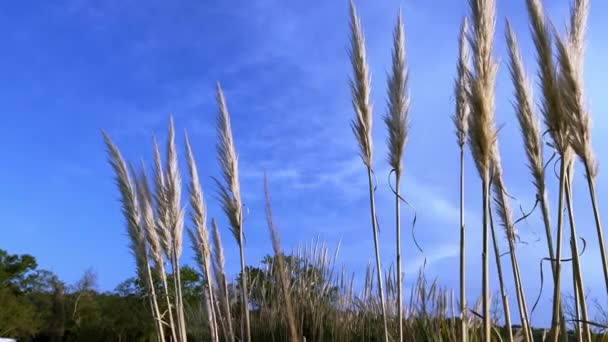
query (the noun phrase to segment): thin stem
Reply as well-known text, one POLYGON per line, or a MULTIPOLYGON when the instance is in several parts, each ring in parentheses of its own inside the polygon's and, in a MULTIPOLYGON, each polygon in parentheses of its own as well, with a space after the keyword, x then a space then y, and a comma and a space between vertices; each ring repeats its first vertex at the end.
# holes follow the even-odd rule
POLYGON ((182 338, 181 342, 182 341, 187 341, 187 336, 185 319, 183 301, 181 281, 181 272, 179 264, 179 258, 177 257, 176 248, 173 249, 174 253, 175 263, 177 271, 174 274, 176 282, 176 289, 177 301, 176 299, 179 321, 179 327, 182 338))
POLYGON ((585 161, 584 163, 587 175, 587 180, 589 192, 591 199, 597 231, 601 257, 602 259, 602 263, 606 288, 607 293, 608 291, 608 259, 607 255, 603 236, 603 232, 600 218, 595 189, 595 179, 591 175, 593 174, 589 162, 585 161))
POLYGON ((241 268, 241 287, 243 318, 242 322, 244 331, 243 332, 243 341, 247 342, 251 342, 250 325, 250 318, 248 305, 247 282, 247 275, 245 263, 245 259, 243 241, 242 226, 239 230, 240 237, 239 241, 240 241, 239 245, 241 268))
POLYGON ((232 342, 234 342, 235 338, 234 337, 234 332, 232 324, 232 319, 229 300, 229 294, 226 280, 225 279, 225 275, 223 275, 222 283, 223 289, 224 294, 222 299, 224 303, 225 315, 226 322, 228 329, 228 334, 227 341, 232 342))
POLYGON ((505 324, 507 329, 508 337, 508 342, 513 342, 512 324, 511 321, 509 305, 507 296, 505 290, 501 263, 500 256, 501 255, 497 241, 494 227, 492 211, 490 209, 489 214, 489 218, 491 230, 494 251, 496 263, 497 272, 499 283, 505 318, 505 324))
POLYGON ((175 327, 175 323, 173 315, 172 305, 170 300, 168 283, 167 278, 163 264, 162 263, 158 265, 159 269, 159 272, 163 282, 163 286, 167 307, 172 338, 173 338, 173 341, 177 341, 177 335, 175 327))
MULTIPOLYGON (((531 329, 526 300, 525 300, 519 267, 514 247, 512 247, 511 257, 511 261, 513 266, 514 275, 517 286, 519 290, 517 291, 518 297, 518 303, 521 315, 520 319, 522 323, 522 329, 524 330, 525 334, 526 341, 533 341, 533 335, 531 329)), ((513 244, 513 240, 509 243, 513 244)))
POLYGON ((468 330, 466 318, 466 297, 465 274, 465 233, 464 210, 464 145, 461 145, 460 150, 460 299, 461 341, 468 341, 467 334, 468 336, 468 330))
POLYGON ((398 299, 398 303, 397 308, 398 308, 399 332, 399 341, 403 341, 403 320, 402 297, 402 275, 401 252, 401 238, 400 215, 400 198, 399 193, 400 179, 400 175, 397 171, 396 176, 396 194, 395 199, 396 221, 396 251, 397 273, 398 299))
MULTIPOLYGON (((570 241, 573 266, 573 274, 574 288, 577 299, 578 299, 577 308, 580 307, 580 315, 583 321, 582 324, 582 331, 588 341, 591 341, 591 336, 588 322, 589 320, 587 308, 584 291, 584 284, 581 271, 579 257, 579 253, 577 241, 578 239, 575 224, 573 210, 571 184, 573 169, 573 164, 570 163, 566 180, 566 199, 568 212, 568 216, 571 230, 571 236, 570 241)), ((576 325, 579 326, 579 332, 580 330, 580 323, 576 321, 576 325)))
MULTIPOLYGON (((560 277, 561 273, 561 260, 562 238, 563 219, 564 199, 566 176, 566 162, 564 159, 567 155, 562 154, 562 159, 560 165, 560 174, 559 193, 558 208, 557 231, 557 239, 555 261, 555 281, 553 297, 552 320, 552 339, 554 342, 558 342, 560 322, 561 292, 561 281, 560 277)), ((563 334, 568 333, 565 330, 563 334)))
POLYGON ((482 257, 483 262, 482 275, 483 303, 483 334, 484 338, 483 341, 487 342, 491 342, 491 329, 490 310, 489 265, 489 257, 488 253, 489 245, 489 233, 488 216, 490 208, 489 183, 489 170, 486 170, 484 174, 482 187, 483 199, 483 234, 482 257))
POLYGON ((542 217, 543 215, 543 221, 545 228, 549 257, 551 260, 551 269, 554 281, 555 281, 555 276, 556 270, 555 265, 554 250, 551 233, 551 227, 549 213, 548 201, 546 197, 546 193, 543 185, 542 189, 540 189, 538 194, 541 207, 542 217))
POLYGON ((575 317, 576 321, 573 322, 573 326, 574 332, 577 337, 577 341, 583 341, 582 332, 580 328, 580 323, 579 321, 581 316, 580 313, 578 286, 577 279, 575 274, 577 269, 573 268, 573 292, 575 317))
POLYGON ((159 341, 164 342, 165 340, 164 334, 164 330, 162 324, 159 306, 158 307, 158 302, 156 293, 153 282, 151 270, 149 264, 146 263, 146 272, 147 280, 150 290, 150 300, 153 312, 155 323, 155 328, 159 341))
MULTIPOLYGON (((555 260, 553 243, 551 233, 551 227, 549 211, 549 206, 544 184, 539 187, 539 194, 538 194, 541 207, 541 210, 545 227, 549 256, 551 264, 551 270, 554 283, 556 279, 556 268, 554 260, 555 260)), ((567 331, 566 323, 564 317, 563 308, 564 307, 560 306, 560 329, 563 331, 567 331)), ((567 342, 567 335, 563 333, 562 338, 562 342, 567 342)))
POLYGON ((217 342, 219 342, 219 332, 218 327, 215 310, 215 297, 213 293, 213 287, 209 262, 205 262, 205 271, 207 279, 207 289, 208 293, 209 303, 208 307, 211 314, 209 320, 210 318, 210 328, 212 339, 217 342))
POLYGON ((175 255, 174 251, 171 251, 171 260, 173 275, 173 281, 175 304, 177 327, 176 326, 178 341, 183 341, 183 331, 181 328, 182 324, 181 323, 182 319, 180 307, 180 300, 178 291, 177 274, 180 271, 177 267, 175 255))
POLYGON ((386 313, 386 306, 384 298, 384 294, 382 282, 382 272, 379 248, 375 203, 373 185, 372 172, 371 167, 367 166, 368 174, 369 194, 370 202, 370 206, 372 225, 375 253, 377 272, 378 290, 381 303, 383 323, 384 323, 384 340, 388 342, 388 327, 386 313))

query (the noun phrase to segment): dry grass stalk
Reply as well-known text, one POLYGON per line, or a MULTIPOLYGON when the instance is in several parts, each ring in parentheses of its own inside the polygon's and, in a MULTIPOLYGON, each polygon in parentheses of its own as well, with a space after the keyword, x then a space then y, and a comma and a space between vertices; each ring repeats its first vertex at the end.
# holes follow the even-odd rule
POLYGON ((211 219, 211 223, 213 234, 213 260, 212 264, 214 271, 216 281, 218 284, 219 291, 218 291, 220 303, 222 304, 223 317, 225 321, 221 323, 225 330, 224 335, 227 341, 234 341, 235 339, 232 324, 232 317, 230 307, 228 285, 225 272, 225 262, 221 238, 220 232, 215 219, 211 219))
POLYGON ((162 282, 169 320, 169 325, 173 339, 177 338, 176 328, 173 315, 173 304, 171 303, 166 272, 162 252, 162 248, 157 228, 157 223, 154 216, 153 201, 152 195, 145 170, 145 166, 142 160, 140 174, 137 180, 137 187, 140 205, 143 218, 144 227, 151 257, 154 262, 156 271, 162 282))
POLYGON ((408 92, 408 72, 405 60, 405 53, 404 32, 401 13, 399 13, 393 36, 392 66, 388 81, 388 111, 384 118, 388 133, 389 164, 395 174, 395 207, 396 229, 397 301, 397 310, 399 337, 399 341, 403 341, 402 275, 401 248, 400 205, 400 184, 402 173, 402 158, 408 135, 408 116, 410 100, 408 92))
MULTIPOLYGON (((554 251, 551 233, 551 229, 548 205, 548 201, 546 197, 546 190, 542 143, 540 129, 540 123, 534 110, 533 96, 529 80, 524 69, 523 63, 516 38, 509 23, 507 23, 507 42, 509 53, 509 67, 513 83, 515 90, 514 94, 515 100, 514 106, 520 126, 529 168, 533 177, 533 182, 537 190, 537 197, 540 202, 544 223, 550 260, 554 260, 554 251)), ((553 262, 552 265, 552 273, 555 278, 555 270, 553 262)))
POLYGON ((251 341, 251 337, 250 318, 248 304, 248 298, 247 275, 245 265, 242 212, 242 205, 238 172, 238 160, 233 140, 229 114, 221 87, 218 82, 216 89, 217 92, 216 97, 218 108, 217 130, 218 138, 217 151, 225 185, 218 182, 222 207, 229 220, 231 230, 239 246, 241 265, 241 290, 243 314, 242 318, 244 330, 242 336, 243 340, 247 342, 251 341))
POLYGON ((210 331, 212 340, 219 341, 219 339, 214 305, 215 301, 213 290, 214 286, 211 270, 211 256, 207 225, 207 211, 199 179, 198 171, 189 140, 186 134, 185 141, 190 179, 189 189, 191 212, 191 217, 194 229, 189 230, 193 244, 193 248, 198 260, 207 283, 208 309, 207 307, 210 331))
MULTIPOLYGON (((172 232, 169 225, 168 197, 167 196, 165 173, 162 162, 159 146, 155 137, 153 138, 154 161, 154 179, 155 189, 154 196, 156 203, 156 229, 160 238, 161 246, 165 256, 171 264, 174 271, 173 256, 173 241, 172 232)), ((171 302, 169 291, 169 286, 167 276, 165 271, 165 275, 161 275, 163 282, 166 300, 168 308, 168 312, 171 324, 172 336, 175 341, 179 341, 179 328, 178 307, 171 302)))
POLYGON ((386 305, 384 295, 378 236, 378 232, 373 184, 372 169, 372 106, 370 102, 370 81, 365 49, 364 40, 360 21, 354 4, 351 0, 350 5, 350 27, 351 35, 350 39, 351 45, 349 53, 354 75, 350 82, 353 108, 356 115, 351 124, 353 132, 359 144, 361 158, 367 169, 372 227, 374 243, 377 273, 378 289, 384 327, 384 340, 388 342, 388 325, 386 313, 386 305))
POLYGON ((495 24, 495 4, 493 0, 469 0, 471 13, 472 31, 469 38, 473 55, 473 70, 470 87, 468 94, 471 112, 469 119, 469 143, 475 163, 482 181, 483 207, 483 237, 482 256, 483 262, 482 277, 483 299, 483 333, 484 341, 490 341, 491 337, 489 271, 489 232, 488 215, 490 208, 490 197, 489 192, 490 170, 492 151, 496 135, 496 130, 494 124, 494 84, 497 66, 492 56, 492 49, 495 24))
POLYGON ((538 69, 538 77, 542 92, 542 101, 541 110, 544 120, 555 147, 561 155, 569 148, 568 137, 568 124, 561 109, 560 95, 558 89, 559 88, 555 73, 555 63, 553 57, 552 40, 550 32, 546 22, 541 0, 526 0, 530 21, 533 40, 536 49, 538 69))
POLYGON ((168 217, 167 209, 167 202, 165 186, 165 178, 160 151, 156 138, 153 139, 154 157, 154 181, 155 189, 154 198, 156 202, 156 210, 157 222, 156 226, 163 250, 164 253, 167 259, 171 259, 172 251, 172 243, 171 231, 167 227, 168 217))
POLYGON ((181 342, 187 340, 184 310, 182 292, 180 268, 179 260, 181 255, 182 249, 183 221, 184 212, 181 206, 181 179, 179 175, 173 118, 171 116, 168 127, 164 182, 165 181, 163 190, 165 201, 163 204, 165 208, 161 210, 165 213, 166 222, 165 220, 164 228, 169 231, 171 238, 171 252, 170 259, 172 266, 175 296, 176 314, 178 329, 178 336, 181 342))
POLYGON ((508 299, 506 292, 504 283, 504 279, 502 270, 501 253, 498 244, 498 239, 496 235, 495 230, 493 216, 491 209, 489 212, 489 218, 492 238, 495 258, 496 265, 497 275, 499 281, 499 285, 502 303, 505 322, 505 326, 507 330, 508 341, 513 342, 513 332, 510 311, 508 299))
MULTIPOLYGON (((523 63, 515 35, 508 23, 506 36, 510 61, 509 66, 512 80, 515 90, 514 95, 515 99, 514 106, 520 126, 529 168, 533 178, 533 182, 537 190, 537 198, 541 208, 549 256, 550 260, 556 260, 551 229, 551 223, 549 209, 549 202, 547 198, 543 154, 543 150, 540 129, 540 123, 534 110, 534 104, 532 92, 529 80, 524 69, 523 63)), ((560 307, 560 324, 563 331, 567 330, 560 307)), ((555 263, 551 261, 551 269, 554 282, 556 281, 556 274, 555 263)))
POLYGON ((574 301, 576 311, 580 316, 582 322, 573 322, 579 334, 584 334, 587 341, 592 341, 589 324, 588 325, 589 319, 584 288, 584 283, 579 260, 578 237, 576 230, 574 218, 571 187, 573 176, 573 162, 568 167, 568 174, 566 180, 566 205, 567 203, 569 221, 571 229, 571 236, 570 241, 573 269, 573 288, 575 292, 574 301), (582 323, 582 330, 580 328, 582 323))
MULTIPOLYGON (((554 269, 555 267, 552 324, 552 341, 558 341, 560 328, 565 331, 565 325, 561 317, 561 260, 563 217, 566 170, 567 166, 571 159, 571 154, 569 140, 569 125, 562 109, 561 97, 555 72, 555 64, 552 51, 552 40, 546 22, 541 2, 540 0, 526 0, 531 26, 531 30, 536 50, 538 67, 538 77, 542 92, 542 103, 541 110, 545 124, 552 139, 554 147, 560 156, 560 172, 557 227, 556 238, 557 242, 554 259, 554 269)), ((565 332, 562 331, 562 338, 565 339, 565 332)))
POLYGON ((583 91, 584 87, 583 80, 584 38, 589 5, 587 0, 576 0, 571 11, 571 25, 569 39, 566 43, 557 36, 558 58, 560 69, 560 87, 565 109, 571 129, 570 136, 570 142, 574 151, 584 164, 586 175, 596 226, 606 289, 608 292, 608 259, 595 190, 595 181, 597 174, 597 167, 591 143, 591 118, 585 104, 583 91))
POLYGON ((301 339, 296 326, 296 322, 294 310, 291 299, 291 294, 289 288, 289 282, 285 266, 284 256, 281 250, 279 235, 273 219, 270 196, 268 182, 266 174, 264 174, 265 211, 267 223, 271 237, 272 245, 278 264, 279 280, 281 284, 281 289, 285 302, 285 313, 287 316, 288 328, 290 340, 296 342, 301 339))
POLYGON ((145 287, 150 297, 152 314, 155 324, 155 328, 157 335, 158 341, 164 341, 164 332, 159 308, 148 260, 146 241, 145 234, 142 227, 142 219, 139 206, 136 188, 132 182, 125 162, 120 152, 106 133, 102 131, 102 133, 109 157, 109 161, 114 171, 117 185, 121 195, 122 212, 127 222, 127 232, 130 239, 130 247, 135 258, 138 277, 145 287))
POLYGON ((469 108, 467 94, 469 67, 469 53, 466 38, 468 27, 466 16, 461 25, 459 40, 459 59, 457 65, 457 78, 455 82, 455 94, 456 104, 455 113, 452 118, 456 128, 457 141, 460 151, 460 252, 459 292, 460 312, 460 341, 468 341, 467 310, 466 298, 465 251, 465 233, 464 210, 464 148, 468 132, 468 124, 469 108))
POLYGON ((493 164, 493 186, 495 202, 503 228, 505 229, 509 250, 509 254, 511 261, 516 294, 520 316, 522 329, 524 333, 525 341, 532 341, 532 335, 530 328, 527 306, 519 269, 519 266, 516 254, 515 245, 515 239, 516 235, 515 228, 513 223, 509 201, 507 197, 507 191, 504 184, 503 172, 499 154, 497 141, 494 143, 493 164))

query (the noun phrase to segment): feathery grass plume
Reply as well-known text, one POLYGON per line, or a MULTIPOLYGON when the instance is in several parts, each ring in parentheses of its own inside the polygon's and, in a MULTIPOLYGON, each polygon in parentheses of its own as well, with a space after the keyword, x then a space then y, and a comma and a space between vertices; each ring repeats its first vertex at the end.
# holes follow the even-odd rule
POLYGON ((555 63, 553 58, 551 34, 547 25, 542 5, 541 0, 526 0, 527 7, 530 20, 531 31, 537 55, 538 73, 538 77, 542 92, 542 103, 541 110, 544 120, 555 147, 561 155, 569 148, 568 137, 568 124, 564 117, 564 113, 561 109, 560 96, 558 89, 558 83, 555 73, 555 63))
POLYGON ((171 261, 174 278, 177 323, 179 330, 179 337, 182 342, 187 340, 182 292, 179 258, 180 259, 182 250, 183 220, 184 213, 180 203, 181 197, 181 180, 178 169, 177 154, 175 143, 175 136, 173 119, 171 115, 169 122, 168 129, 165 172, 165 183, 164 189, 166 202, 164 203, 166 207, 164 209, 167 220, 165 229, 169 230, 171 235, 172 245, 171 261))
POLYGON ((156 203, 156 211, 157 219, 156 228, 161 239, 161 244, 164 253, 167 259, 171 259, 173 241, 171 232, 168 227, 167 194, 165 187, 165 178, 160 151, 156 138, 153 138, 154 158, 154 179, 155 191, 154 196, 156 203))
POLYGON ((149 186, 144 164, 142 160, 140 168, 139 176, 135 178, 139 205, 142 218, 142 224, 149 249, 149 253, 157 268, 163 264, 162 256, 162 252, 160 244, 160 239, 157 231, 155 228, 156 226, 152 201, 152 195, 149 186))
POLYGON ((370 98, 370 77, 367 62, 365 46, 365 40, 362 32, 361 23, 354 4, 352 0, 350 2, 350 30, 351 34, 349 55, 353 69, 353 76, 350 81, 350 85, 352 97, 352 103, 356 116, 351 123, 351 127, 360 147, 360 155, 365 165, 370 168, 372 167, 373 148, 372 143, 372 106, 370 98))
POLYGON ((570 142, 573 149, 583 163, 585 168, 588 187, 596 225, 606 289, 608 292, 608 261, 595 189, 595 181, 597 174, 597 168, 591 142, 591 118, 585 104, 583 89, 583 68, 584 36, 588 6, 588 2, 584 0, 576 0, 572 9, 571 19, 572 25, 570 31, 570 40, 565 42, 557 36, 558 58, 560 69, 560 88, 571 129, 570 134, 570 142))
POLYGON ((457 65, 457 77, 454 88, 456 103, 455 113, 452 117, 456 130, 457 141, 460 151, 460 274, 459 290, 460 312, 460 341, 467 341, 468 337, 466 293, 465 256, 465 233, 464 210, 464 147, 468 132, 468 125, 469 107, 467 94, 469 67, 469 52, 466 39, 468 29, 468 25, 466 17, 463 18, 459 38, 459 57, 457 65))
POLYGON ((273 249, 278 263, 279 279, 281 283, 281 290, 283 294, 285 302, 285 312, 287 316, 288 328, 290 341, 296 342, 300 340, 300 335, 297 330, 294 310, 292 304, 289 287, 289 281, 286 273, 284 256, 281 250, 279 235, 273 219, 270 196, 267 176, 265 172, 264 177, 265 211, 267 223, 270 232, 273 249))
MULTIPOLYGON (((528 166, 532 174, 534 184, 538 191, 539 195, 544 194, 545 190, 543 152, 540 129, 540 123, 534 110, 533 96, 529 80, 524 69, 523 63, 517 40, 509 22, 507 21, 506 37, 509 55, 509 68, 513 84, 515 89, 514 94, 514 106, 520 126, 520 130, 523 138, 525 150, 528 161, 528 166)), ((550 234, 547 241, 551 244, 550 234)), ((551 254, 553 253, 550 246, 551 254)))
POLYGON ((356 138, 359 144, 361 158, 367 169, 372 227, 375 251, 377 274, 378 289, 382 311, 382 317, 384 325, 384 340, 388 342, 388 323, 386 313, 386 305, 384 295, 378 236, 378 232, 373 184, 372 173, 372 106, 370 102, 370 80, 367 62, 363 35, 360 20, 352 0, 350 2, 350 48, 349 53, 354 75, 350 82, 353 109, 356 115, 351 123, 351 127, 356 138))
POLYGON ((222 325, 226 330, 224 333, 228 341, 235 341, 232 325, 232 319, 229 300, 228 284, 227 283, 225 271, 225 262, 220 232, 215 219, 212 218, 211 223, 213 233, 212 237, 213 245, 213 261, 212 265, 214 270, 215 277, 219 290, 218 292, 220 301, 222 305, 223 316, 225 320, 222 325))
POLYGON ((193 244, 193 248, 202 272, 205 276, 207 291, 207 306, 209 325, 212 340, 219 341, 218 330, 214 306, 215 302, 213 290, 214 287, 211 269, 211 258, 210 245, 206 220, 207 215, 205 203, 201 187, 197 168, 189 140, 186 133, 185 139, 188 167, 190 178, 189 189, 191 212, 191 217, 194 228, 190 229, 189 232, 193 244))
POLYGON ((389 76, 387 97, 388 109, 387 113, 384 117, 384 121, 387 127, 388 133, 388 146, 389 150, 388 157, 389 164, 398 176, 402 174, 402 157, 408 135, 408 115, 410 103, 410 99, 408 93, 408 72, 405 60, 405 48, 403 22, 401 13, 399 13, 393 35, 392 68, 389 76))
POLYGON ((468 78, 470 73, 469 69, 470 57, 469 47, 467 44, 468 20, 464 17, 461 24, 459 39, 459 58, 457 64, 457 77, 455 81, 454 92, 456 102, 455 103, 455 113, 452 117, 455 128, 458 146, 463 150, 467 137, 469 128, 468 123, 470 111, 467 95, 469 80, 468 78))
POLYGON ((399 13, 393 35, 392 67, 388 82, 388 109, 387 113, 384 117, 384 121, 387 127, 388 133, 389 164, 394 171, 396 180, 395 187, 396 230, 397 296, 397 312, 399 331, 399 341, 403 340, 402 278, 401 247, 400 206, 400 183, 402 172, 402 157, 407 140, 408 132, 408 116, 410 99, 408 93, 408 72, 405 60, 405 53, 404 32, 401 13, 399 13))
POLYGON ((482 251, 483 267, 482 272, 483 304, 483 331, 484 341, 490 341, 491 337, 490 299, 489 278, 489 232, 488 215, 490 208, 489 184, 490 176, 490 167, 494 142, 496 138, 496 130, 494 124, 494 86, 497 65, 492 56, 492 49, 495 25, 495 2, 491 0, 469 0, 473 32, 468 36, 473 54, 473 70, 470 87, 468 94, 471 112, 469 118, 469 143, 475 163, 482 181, 483 205, 483 242, 482 251))
POLYGON ((167 199, 169 222, 169 226, 173 241, 173 247, 176 258, 179 259, 181 255, 182 249, 183 223, 183 217, 184 213, 180 203, 181 199, 181 178, 179 173, 176 148, 175 143, 175 136, 173 119, 171 116, 168 128, 166 166, 166 181, 165 186, 167 199))
POLYGON ((120 152, 106 133, 102 131, 103 138, 106 145, 109 161, 115 173, 115 179, 121 195, 122 212, 127 222, 127 231, 130 241, 130 247, 135 258, 137 275, 140 280, 144 285, 150 297, 152 315, 154 322, 158 341, 164 341, 164 334, 161 319, 160 311, 158 305, 147 257, 146 239, 141 224, 141 215, 137 195, 137 191, 132 182, 125 162, 120 152))
POLYGON ((224 212, 227 216, 230 222, 230 228, 239 246, 241 265, 241 290, 243 314, 242 318, 244 331, 242 339, 247 342, 251 341, 250 318, 248 304, 248 299, 247 274, 245 265, 243 225, 242 218, 242 205, 238 172, 238 160, 234 144, 229 114, 226 103, 220 84, 217 83, 216 90, 217 92, 216 97, 218 108, 217 130, 219 143, 217 145, 218 156, 224 180, 227 185, 222 185, 218 180, 220 195, 220 199, 224 212))
MULTIPOLYGON (((584 30, 584 23, 579 23, 579 21, 573 19, 573 22, 583 26, 582 28, 571 28, 570 40, 566 43, 556 34, 556 41, 560 74, 559 84, 563 101, 565 115, 571 128, 569 137, 571 146, 577 155, 578 155, 585 165, 589 165, 589 172, 588 177, 595 178, 596 174, 596 164, 594 154, 591 145, 591 119, 588 111, 584 103, 582 66, 583 58, 583 47, 576 44, 581 44, 584 37, 576 35, 582 35, 584 30)), ((573 14, 572 18, 582 17, 586 17, 586 14, 577 15, 573 14)), ((587 8, 587 6, 581 5, 574 8, 587 8)), ((586 1, 579 0, 574 3, 580 3, 586 1)))
POLYGON ((167 307, 167 314, 169 318, 169 327, 171 331, 173 339, 176 340, 176 328, 173 315, 172 303, 171 303, 164 261, 162 254, 163 252, 154 215, 152 194, 149 185, 143 161, 142 160, 140 174, 136 181, 139 201, 143 218, 143 222, 150 253, 155 265, 155 269, 161 279, 163 285, 164 295, 167 307))

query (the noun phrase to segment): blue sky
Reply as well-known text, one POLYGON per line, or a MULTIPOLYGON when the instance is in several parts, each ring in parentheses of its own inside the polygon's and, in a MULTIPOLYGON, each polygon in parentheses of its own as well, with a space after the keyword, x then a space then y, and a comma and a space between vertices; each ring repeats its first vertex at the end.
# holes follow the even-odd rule
MULTIPOLYGON (((276 218, 285 250, 317 237, 332 246, 342 241, 339 260, 362 277, 362 268, 373 256, 368 209, 366 176, 349 123, 353 115, 348 87, 348 1, 291 2, 275 0, 249 1, 165 1, 70 0, 8 2, 1 5, 0 103, 2 103, 0 209, 3 224, 0 248, 36 256, 40 264, 72 283, 89 267, 97 271, 100 289, 110 289, 134 272, 115 189, 99 131, 105 128, 129 160, 151 159, 151 135, 164 139, 168 116, 173 113, 182 147, 184 129, 190 133, 211 215, 221 222, 230 272, 237 272, 238 255, 213 196, 216 190, 210 176, 219 175, 215 155, 215 122, 214 83, 220 80, 225 90, 240 158, 243 195, 249 211, 245 224, 248 262, 255 263, 270 250, 262 203, 262 171, 268 171, 276 218)), ((400 7, 405 20, 412 103, 410 141, 405 154, 405 179, 402 190, 418 211, 417 236, 427 259, 427 276, 438 276, 441 284, 457 289, 458 272, 458 151, 450 118, 454 107, 452 93, 459 23, 467 11, 466 0, 413 1, 357 1, 366 35, 375 107, 375 167, 379 183, 378 196, 383 258, 387 266, 393 258, 392 199, 388 186, 384 127, 380 119, 385 110, 385 75, 389 65, 392 27, 400 7)), ((500 132, 500 144, 508 188, 525 209, 532 206, 534 195, 511 102, 512 88, 508 77, 503 30, 505 17, 509 17, 520 40, 528 72, 535 72, 524 1, 498 1, 496 58, 501 62, 497 85, 497 121, 505 126, 500 132)), ((604 159, 608 120, 603 114, 608 106, 601 82, 608 77, 602 39, 608 28, 601 15, 608 5, 595 0, 590 15, 585 77, 590 109, 594 117, 594 143, 600 162, 604 159)), ((595 298, 604 298, 595 232, 582 171, 578 171, 575 187, 577 229, 590 242, 582 259, 588 294, 595 298)), ((518 227, 523 241, 518 250, 529 304, 538 293, 538 262, 547 252, 539 212, 518 227)), ((471 299, 480 291, 479 184, 472 162, 467 158, 468 293, 471 299)), ((407 233, 403 236, 405 287, 411 286, 423 258, 407 233)), ((567 18, 568 1, 547 1, 547 9, 560 29, 567 18)), ((546 323, 549 291, 545 291, 541 308, 532 316, 537 325, 546 323)), ((601 201, 608 190, 608 179, 600 166, 598 193, 601 201)), ((552 178, 548 196, 555 198, 555 182, 552 178)), ((405 209, 404 230, 412 214, 405 209)), ((192 260, 187 251, 183 260, 192 260)))

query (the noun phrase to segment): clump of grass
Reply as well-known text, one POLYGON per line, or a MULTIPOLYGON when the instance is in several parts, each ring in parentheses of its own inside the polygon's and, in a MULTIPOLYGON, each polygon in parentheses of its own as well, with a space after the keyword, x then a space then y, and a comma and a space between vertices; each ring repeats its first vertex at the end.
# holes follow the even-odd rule
MULTIPOLYGON (((467 32, 466 18, 461 27, 455 92, 456 106, 453 118, 460 152, 460 307, 455 313, 453 293, 427 282, 422 272, 412 290, 408 305, 403 306, 400 231, 400 180, 403 172, 402 159, 408 135, 409 94, 402 19, 400 14, 393 33, 392 67, 388 76, 388 108, 384 121, 388 129, 389 163, 396 176, 395 204, 397 265, 384 271, 380 259, 378 229, 373 181, 372 107, 370 97, 370 78, 360 20, 352 1, 350 11, 352 80, 350 84, 355 115, 351 125, 368 175, 370 209, 375 253, 375 268, 368 264, 363 288, 359 294, 354 291, 354 278, 336 270, 337 248, 332 259, 329 247, 317 241, 288 255, 283 254, 272 215, 267 178, 264 182, 267 221, 275 257, 266 258, 262 270, 245 266, 242 204, 238 172, 238 160, 224 95, 218 83, 216 98, 218 106, 218 154, 223 178, 218 182, 220 203, 239 248, 241 272, 240 286, 228 287, 222 243, 217 225, 212 219, 212 249, 206 221, 207 213, 196 165, 189 141, 185 141, 190 181, 189 193, 192 227, 188 232, 206 284, 200 303, 206 307, 188 318, 208 322, 210 340, 332 340, 341 341, 377 339, 381 335, 386 342, 397 331, 400 340, 485 340, 505 337, 515 341, 491 207, 490 191, 493 190, 496 208, 506 232, 524 341, 534 341, 515 249, 516 233, 504 180, 494 120, 494 84, 497 68, 492 51, 495 20, 495 2, 491 0, 469 0, 472 32, 467 32), (468 319, 465 291, 464 150, 467 140, 482 183, 483 210, 482 295, 475 310, 482 313, 468 319), (493 239, 503 312, 490 296, 489 271, 489 233, 493 239), (241 335, 234 334, 231 298, 242 312, 234 318, 241 321, 241 335), (472 52, 473 65, 469 71, 467 38, 472 52), (502 312, 506 325, 503 329, 497 325, 502 312)), ((514 104, 535 189, 541 205, 554 281, 551 338, 567 340, 568 336, 561 298, 561 255, 564 208, 568 214, 573 271, 575 331, 579 340, 593 340, 589 320, 573 210, 572 193, 575 153, 584 164, 595 218, 607 287, 608 273, 595 192, 596 163, 591 146, 591 119, 584 102, 582 76, 583 43, 588 6, 588 0, 574 0, 567 40, 556 34, 557 64, 553 60, 553 40, 546 24, 540 0, 526 0, 537 54, 539 83, 542 93, 541 111, 554 147, 560 158, 560 173, 556 247, 553 251, 540 124, 534 110, 534 102, 515 36, 507 22, 506 38, 509 50, 509 68, 515 91, 514 104)), ((154 189, 150 188, 143 163, 139 175, 127 166, 118 149, 104 132, 109 158, 116 177, 138 276, 144 287, 158 340, 187 341, 187 337, 180 270, 184 210, 181 206, 181 179, 178 168, 173 119, 169 123, 165 162, 154 139, 154 189), (169 284, 165 262, 170 262, 173 282, 169 284)))
POLYGON ((155 324, 157 338, 164 341, 164 330, 161 315, 149 265, 145 234, 141 227, 142 219, 138 200, 136 187, 132 181, 126 164, 120 152, 105 132, 102 132, 109 157, 109 161, 114 171, 115 175, 116 183, 119 189, 121 196, 122 211, 127 223, 127 230, 131 243, 130 247, 135 258, 136 264, 136 268, 139 280, 143 283, 148 294, 149 294, 150 306, 155 324))

